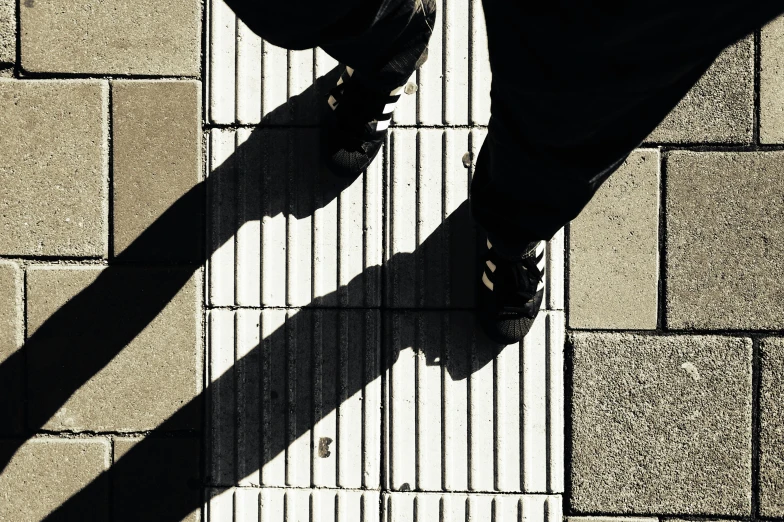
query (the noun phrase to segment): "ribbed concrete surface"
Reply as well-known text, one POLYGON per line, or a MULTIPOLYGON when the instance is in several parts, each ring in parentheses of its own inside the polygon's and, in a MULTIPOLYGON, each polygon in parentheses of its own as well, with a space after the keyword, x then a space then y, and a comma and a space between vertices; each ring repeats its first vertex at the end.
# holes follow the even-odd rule
POLYGON ((418 522, 468 522, 478 520, 493 520, 501 522, 549 522, 562 520, 562 505, 560 496, 546 495, 497 495, 454 493, 381 493, 373 491, 309 489, 266 489, 231 488, 227 489, 213 489, 208 492, 206 522, 225 521, 239 522, 247 520, 270 522, 296 521, 301 522, 418 522))
POLYGON ((441 1, 427 64, 410 79, 381 153, 365 174, 349 184, 333 177, 320 165, 318 123, 324 92, 331 87, 337 62, 320 50, 288 51, 264 42, 248 30, 220 0, 210 2, 206 117, 211 126, 207 137, 209 262, 207 271, 209 411, 207 518, 210 522, 281 521, 451 521, 559 520, 564 486, 564 238, 562 230, 549 244, 545 307, 525 343, 500 349, 479 333, 474 317, 476 227, 470 219, 467 199, 476 158, 487 131, 490 79, 481 3, 473 0, 441 1))
MULTIPOLYGON (((208 121, 217 124, 256 124, 291 97, 297 95, 336 65, 336 61, 320 50, 287 51, 263 41, 246 27, 221 0, 211 0, 208 33, 209 49, 207 78, 208 88, 208 121)), ((395 123, 403 125, 485 125, 489 118, 490 96, 490 71, 483 11, 479 0, 450 0, 445 8, 443 0, 437 0, 438 15, 430 43, 427 63, 409 79, 417 86, 416 94, 404 96, 395 113, 395 123)), ((315 123, 315 115, 302 110, 300 123, 315 123)))

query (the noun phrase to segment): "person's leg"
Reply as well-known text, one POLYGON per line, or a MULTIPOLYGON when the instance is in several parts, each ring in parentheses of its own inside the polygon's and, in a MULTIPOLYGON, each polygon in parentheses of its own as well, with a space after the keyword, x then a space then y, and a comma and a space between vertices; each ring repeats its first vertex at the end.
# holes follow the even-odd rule
POLYGON ((536 9, 503 0, 484 0, 492 75, 491 114, 487 137, 478 156, 471 191, 471 212, 487 237, 487 244, 480 247, 481 275, 477 283, 477 317, 489 338, 506 345, 524 339, 541 307, 544 282, 544 242, 579 214, 600 186, 665 117, 710 66, 723 49, 783 11, 784 6, 771 3, 749 5, 736 0, 717 1, 707 9, 698 9, 684 0, 663 0, 654 7, 631 2, 621 11, 589 5, 579 0, 560 0, 536 9))
POLYGON ((688 6, 685 2, 661 2, 653 9, 639 3, 618 11, 579 7, 577 1, 560 1, 557 6, 533 12, 518 3, 511 4, 503 0, 484 0, 493 82, 489 132, 478 157, 471 193, 472 214, 488 235, 495 248, 510 255, 524 251, 533 241, 548 240, 563 226, 578 215, 602 183, 669 113, 726 46, 736 41, 784 11, 784 4, 770 2, 750 4, 737 1, 717 2, 706 10, 688 6))
POLYGON ((385 139, 394 108, 402 93, 402 87, 416 69, 426 61, 427 48, 436 16, 435 0, 336 0, 329 2, 318 0, 285 0, 281 2, 259 2, 255 0, 227 0, 228 4, 250 29, 273 44, 291 49, 298 49, 319 46, 345 66, 336 85, 330 90, 324 104, 325 111, 322 126, 321 153, 328 168, 338 176, 353 177, 364 171, 377 155, 385 139))

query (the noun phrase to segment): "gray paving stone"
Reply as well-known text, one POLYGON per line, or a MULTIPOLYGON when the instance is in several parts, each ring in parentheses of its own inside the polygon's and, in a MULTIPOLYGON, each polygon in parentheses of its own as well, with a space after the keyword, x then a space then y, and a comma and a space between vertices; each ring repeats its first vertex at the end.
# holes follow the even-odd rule
POLYGON ((200 70, 201 24, 201 2, 197 0, 177 0, 165 2, 150 0, 108 0, 81 5, 77 8, 63 9, 62 4, 55 0, 25 0, 20 3, 21 66, 27 72, 139 75, 199 76, 200 70))
POLYGON ((16 60, 16 4, 15 0, 0 0, 0 63, 14 63, 16 60))
POLYGON ((749 516, 751 511, 751 345, 750 339, 713 336, 651 336, 584 332, 572 334, 573 360, 571 508, 579 513, 691 514, 696 515, 749 516))
MULTIPOLYGON (((113 133, 113 205, 114 255, 119 255, 171 206, 198 183, 201 176, 201 142, 200 101, 201 83, 194 81, 121 81, 112 83, 113 133)), ((177 214, 181 218, 165 222, 168 229, 159 234, 166 239, 124 256, 136 259, 192 261, 201 261, 203 228, 193 223, 203 223, 203 201, 199 201, 200 205, 188 209, 178 207, 177 214)))
MULTIPOLYGON (((199 327, 198 286, 192 278, 193 270, 126 267, 98 268, 51 266, 29 268, 27 281, 28 355, 28 389, 31 426, 54 430, 137 431, 154 429, 194 398, 200 387, 199 327), (84 371, 103 350, 118 351, 93 375, 84 371), (56 402, 64 390, 70 395, 64 403, 56 402), (80 375, 75 387, 70 374, 80 375)), ((178 422, 167 424, 166 429, 198 428, 199 424, 198 412, 178 416, 178 422)))
MULTIPOLYGON (((28 440, 16 451, 9 465, 0 476, 0 520, 11 522, 29 522, 42 520, 98 477, 110 464, 110 447, 108 439, 58 439, 48 438, 28 440)), ((58 520, 82 520, 86 522, 102 522, 108 519, 108 489, 104 480, 94 485, 88 510, 69 509, 66 517, 62 511, 58 520)), ((0 441, 0 454, 15 450, 19 441, 0 441)))
POLYGON ((105 82, 91 81, 38 80, 32 81, 0 80, 0 148, 3 152, 3 167, 0 171, 0 255, 105 256, 108 233, 106 217, 108 211, 106 181, 108 169, 108 135, 107 122, 108 90, 105 82))
POLYGON ((767 144, 784 143, 784 17, 779 17, 762 28, 760 50, 761 55, 760 72, 760 141, 767 144))
POLYGON ((569 327, 574 328, 621 329, 655 329, 657 324, 658 290, 659 150, 643 150, 634 151, 621 168, 606 181, 588 205, 570 225, 569 327))
POLYGON ((760 439, 760 515, 768 517, 784 517, 784 338, 768 338, 761 341, 762 368, 760 414, 761 428, 760 439))
POLYGON ((726 49, 702 77, 656 129, 649 136, 645 141, 652 142, 677 143, 750 143, 752 138, 754 99, 754 59, 753 38, 749 36, 726 49))
POLYGON ((21 432, 24 424, 23 414, 24 394, 24 368, 23 361, 17 352, 22 343, 23 332, 22 307, 22 272, 15 263, 0 260, 0 370, 3 376, 0 380, 0 434, 17 434, 21 432))
POLYGON ((784 290, 784 228, 780 227, 784 219, 784 185, 780 182, 784 168, 784 152, 712 153, 674 152, 667 159, 666 196, 666 327, 678 329, 776 329, 784 327, 784 301, 780 298, 784 290))
POLYGON ((112 490, 112 502, 115 522, 136 522, 140 520, 162 520, 184 522, 200 522, 201 492, 194 484, 200 484, 200 440, 196 438, 172 438, 162 439, 149 437, 145 439, 117 438, 114 443, 114 468, 112 490))

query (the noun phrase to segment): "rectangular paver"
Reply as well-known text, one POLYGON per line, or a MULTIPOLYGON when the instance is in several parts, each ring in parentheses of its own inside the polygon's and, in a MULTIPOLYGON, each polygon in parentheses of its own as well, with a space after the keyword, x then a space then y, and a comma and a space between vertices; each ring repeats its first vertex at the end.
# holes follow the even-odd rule
POLYGON ((13 0, 0 0, 0 63, 16 63, 16 2, 13 0))
POLYGON ((580 215, 570 225, 569 327, 574 328, 621 329, 655 329, 657 323, 659 266, 658 258, 659 198, 659 154, 657 150, 639 149, 632 153, 623 166, 604 183, 580 215))
POLYGON ((107 190, 108 166, 108 87, 105 82, 52 80, 22 81, 1 79, 0 84, 0 128, 5 129, 0 136, 0 150, 4 151, 0 173, 0 254, 8 255, 67 256, 102 256, 106 254, 108 235, 108 213, 107 190))
POLYGON ((66 73, 144 75, 198 76, 200 69, 201 26, 201 2, 197 0, 177 0, 163 3, 150 0, 92 0, 73 9, 63 9, 61 4, 55 0, 29 0, 20 3, 21 66, 26 71, 40 73, 66 73))
POLYGON ((314 129, 259 129, 254 130, 242 129, 235 131, 212 130, 210 144, 210 172, 207 182, 210 239, 209 302, 214 306, 368 306, 379 306, 381 297, 382 219, 382 157, 378 158, 363 175, 352 181, 338 180, 321 170, 318 155, 318 131, 314 129))
POLYGON ((672 152, 666 161, 666 326, 678 329, 779 329, 784 327, 784 302, 780 298, 784 285, 781 277, 784 248, 784 207, 780 203, 784 195, 781 176, 784 171, 784 152, 672 152))
POLYGON ((380 521, 379 492, 350 490, 266 488, 235 488, 223 489, 216 488, 207 490, 207 522, 244 522, 261 520, 265 522, 376 522, 380 521))
POLYGON ((476 331, 473 313, 457 312, 391 312, 385 316, 386 392, 385 421, 386 431, 387 486, 394 490, 557 493, 563 491, 563 315, 559 312, 541 313, 522 345, 514 344, 501 349, 476 331))
POLYGON ((199 294, 192 269, 169 269, 125 267, 98 268, 51 266, 39 266, 28 269, 27 292, 29 421, 32 428, 44 427, 51 430, 138 431, 154 429, 185 405, 185 410, 162 429, 198 428, 201 408, 189 403, 200 389, 200 309, 197 301, 199 294))
POLYGON ((23 333, 22 272, 17 264, 5 261, 0 261, 0 376, 0 433, 5 435, 20 433, 24 426, 24 361, 22 355, 18 350, 22 345, 23 333))
POLYGON ((751 512, 752 483, 751 426, 752 390, 751 339, 711 336, 650 336, 626 334, 574 333, 572 340, 573 387, 571 406, 571 508, 580 513, 636 513, 749 516, 751 512))
MULTIPOLYGON (((196 185, 201 177, 201 142, 200 101, 201 83, 193 81, 121 81, 112 83, 113 134, 112 139, 114 256, 119 255, 181 197, 196 185)), ((198 198, 198 205, 177 206, 177 218, 165 221, 166 230, 156 230, 160 241, 146 241, 144 250, 137 249, 123 258, 128 258, 164 261, 201 261, 204 213, 202 198, 198 198)))
POLYGON ((113 447, 114 454, 112 494, 114 520, 118 522, 146 520, 166 520, 188 522, 200 522, 202 501, 200 489, 195 485, 200 483, 200 440, 193 438, 170 438, 164 439, 149 437, 144 439, 120 438, 115 439, 113 447))
POLYGON ((86 522, 102 522, 109 519, 108 480, 93 481, 110 465, 110 444, 108 439, 102 438, 76 439, 60 439, 44 438, 29 440, 17 448, 21 441, 0 441, 0 454, 7 455, 9 450, 13 453, 13 458, 0 476, 0 520, 11 522, 33 522, 43 520, 86 486, 92 484, 89 498, 82 503, 68 504, 57 512, 57 520, 82 520, 86 522))
POLYGON ((541 522, 562 520, 562 500, 560 496, 552 495, 504 495, 412 493, 383 493, 382 510, 382 521, 387 522, 415 522, 427 520, 446 522, 469 522, 477 520, 498 521, 514 521, 541 522))
POLYGON ((760 423, 761 427, 760 438, 760 515, 768 517, 784 517, 784 407, 784 342, 783 338, 766 338, 761 341, 762 369, 760 405, 760 423))
POLYGON ((767 144, 780 143, 784 142, 784 58, 784 17, 778 17, 762 28, 760 47, 760 122, 760 142, 767 144))
POLYGON ((209 369, 210 462, 209 483, 216 486, 273 486, 367 488, 378 487, 380 476, 381 404, 379 310, 358 310, 268 309, 264 310, 212 310, 209 316, 209 369))
POLYGON ((752 138, 754 103, 754 45, 752 36, 748 36, 724 50, 701 78, 655 130, 645 140, 649 142, 668 143, 750 143, 752 138))

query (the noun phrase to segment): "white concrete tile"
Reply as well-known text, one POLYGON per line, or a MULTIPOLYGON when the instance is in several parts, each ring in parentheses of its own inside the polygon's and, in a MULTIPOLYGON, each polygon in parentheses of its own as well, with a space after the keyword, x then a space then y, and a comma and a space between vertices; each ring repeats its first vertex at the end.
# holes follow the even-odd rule
POLYGON ((382 494, 382 521, 387 522, 466 522, 482 520, 497 522, 549 522, 562 520, 562 501, 560 496, 552 495, 514 495, 510 494, 500 495, 453 493, 413 493, 394 492, 382 494))
POLYGON ((208 102, 210 122, 220 124, 234 123, 235 118, 235 97, 236 59, 236 16, 223 0, 211 0, 210 5, 209 78, 209 98, 208 102))
POLYGON ((209 277, 208 290, 209 304, 213 306, 226 306, 235 302, 234 285, 235 254, 236 204, 234 198, 236 190, 236 178, 235 135, 233 131, 215 130, 210 133, 209 154, 210 164, 207 182, 208 206, 210 219, 208 227, 210 236, 209 249, 209 277))
POLYGON ((261 277, 259 260, 261 256, 261 225, 260 221, 262 192, 258 167, 260 159, 260 149, 250 142, 251 129, 237 129, 236 141, 237 145, 236 149, 238 172, 243 174, 237 177, 236 188, 237 221, 236 242, 236 304, 240 306, 261 306, 261 277))
POLYGON ((260 312, 262 342, 261 347, 261 420, 262 457, 260 474, 262 485, 277 486, 286 486, 286 453, 288 433, 286 422, 287 399, 286 380, 287 363, 286 358, 286 341, 287 333, 285 328, 286 310, 271 309, 260 312))
POLYGON ((260 452, 261 444, 261 399, 259 383, 261 378, 260 371, 260 356, 261 326, 259 312, 252 310, 238 310, 232 325, 236 328, 236 357, 235 364, 236 388, 237 444, 237 484, 244 486, 260 486, 261 456, 260 452))
POLYGON ((447 9, 441 12, 444 20, 444 113, 444 123, 450 125, 467 125, 469 121, 469 79, 471 72, 469 56, 470 52, 470 0, 448 0, 447 9))
POLYGON ((471 71, 470 114, 471 124, 478 125, 487 125, 490 117, 490 90, 492 79, 489 56, 487 45, 487 34, 483 8, 480 1, 472 0, 470 5, 471 19, 471 71))
POLYGON ((543 306, 551 310, 564 310, 565 264, 565 243, 564 241, 565 233, 562 227, 547 244, 546 257, 547 255, 547 264, 545 269, 546 275, 545 296, 543 300, 543 306))
POLYGON ((418 90, 419 88, 418 83, 420 75, 420 71, 415 71, 407 82, 403 93, 397 104, 394 112, 392 121, 394 125, 416 125, 417 121, 418 90))
POLYGON ((212 310, 209 314, 209 368, 210 484, 216 486, 241 486, 378 488, 380 479, 381 415, 380 312, 376 310, 265 309, 259 310, 240 309, 236 311, 212 310))
POLYGON ((262 118, 287 102, 288 96, 288 54, 287 50, 273 45, 266 41, 262 41, 262 68, 261 91, 261 102, 262 118))
POLYGON ((239 124, 257 124, 261 121, 262 77, 262 43, 261 38, 250 30, 244 22, 237 20, 236 58, 236 119, 239 124))
POLYGON ((209 223, 210 236, 209 301, 210 306, 333 306, 350 307, 379 306, 381 289, 382 225, 384 153, 350 186, 336 190, 335 181, 322 171, 318 156, 318 130, 314 128, 242 128, 237 130, 213 129, 210 134, 209 223))
POLYGON ((475 254, 474 227, 469 218, 467 201, 468 179, 462 159, 469 146, 469 131, 465 129, 394 129, 391 138, 391 154, 387 204, 388 243, 385 270, 387 293, 385 298, 387 305, 396 308, 419 308, 473 307, 474 277, 472 272, 475 254))
POLYGON ((563 359, 564 327, 563 312, 542 312, 522 345, 511 345, 500 350, 475 331, 473 312, 467 311, 388 311, 385 315, 387 337, 385 338, 387 397, 387 487, 395 491, 448 491, 558 493, 563 492, 563 359))
POLYGON ((214 310, 208 314, 208 324, 209 398, 210 475, 212 483, 218 485, 232 485, 235 481, 235 467, 236 443, 234 425, 235 401, 235 385, 233 368, 235 344, 234 314, 228 311, 214 310))
POLYGON ((379 509, 379 493, 371 491, 315 489, 265 488, 230 488, 208 490, 207 522, 378 522, 380 516, 379 509))
POLYGON ((418 71, 417 114, 417 123, 425 125, 443 125, 444 90, 443 49, 443 0, 434 0, 436 4, 437 15, 433 27, 433 31, 428 46, 428 58, 418 71))

